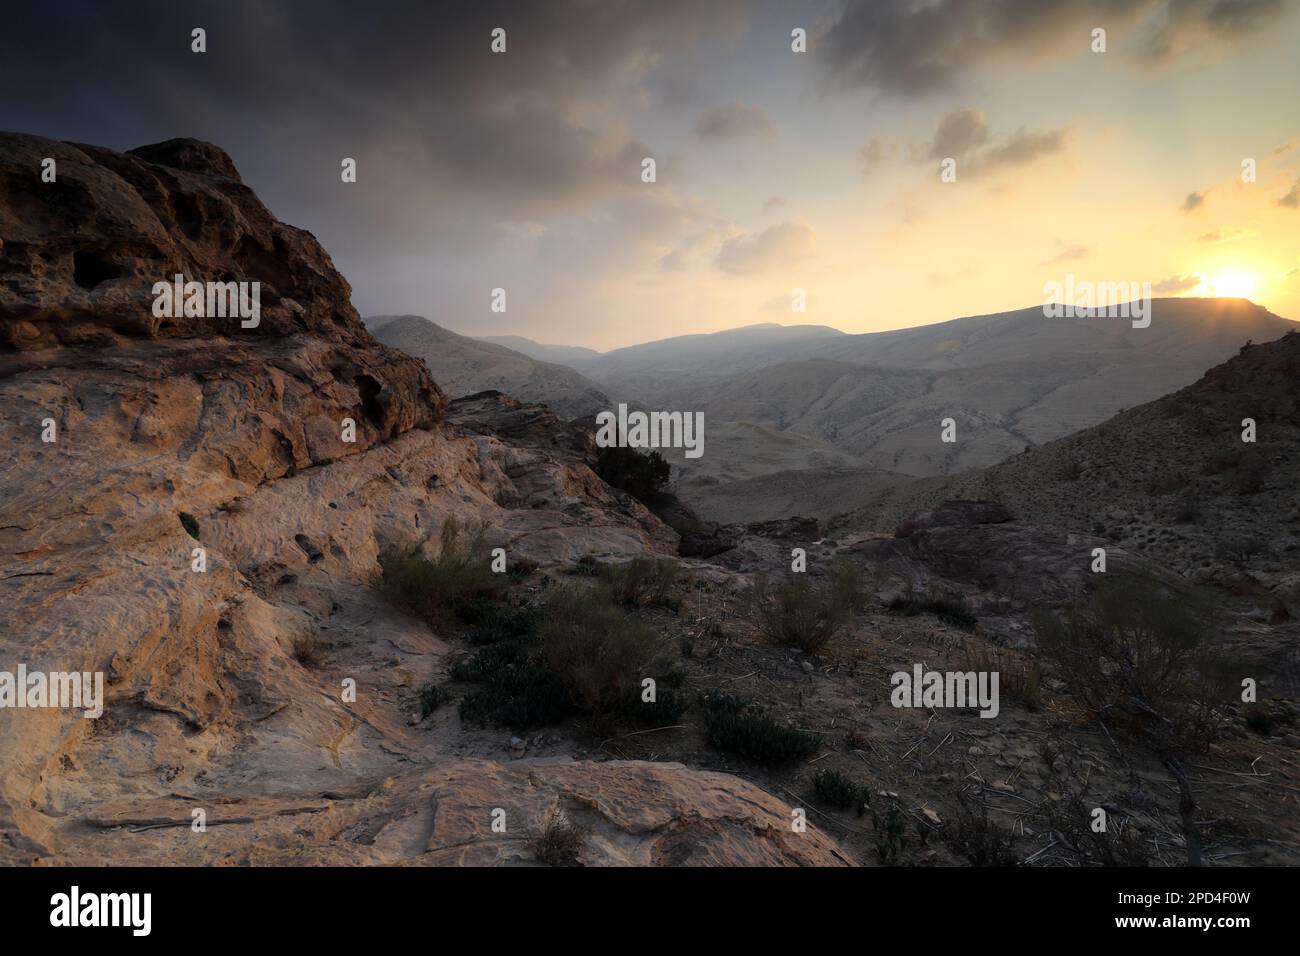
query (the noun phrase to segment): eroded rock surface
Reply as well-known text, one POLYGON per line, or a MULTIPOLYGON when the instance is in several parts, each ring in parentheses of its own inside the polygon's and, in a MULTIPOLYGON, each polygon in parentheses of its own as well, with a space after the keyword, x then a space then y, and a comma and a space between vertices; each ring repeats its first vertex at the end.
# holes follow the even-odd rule
POLYGON ((450 636, 394 611, 370 587, 380 552, 432 540, 449 518, 486 527, 489 541, 548 566, 589 554, 619 556, 676 550, 677 534, 591 473, 573 439, 538 412, 500 406, 515 417, 442 422, 446 401, 422 364, 371 339, 348 302, 350 289, 312 236, 274 220, 215 146, 183 140, 119 152, 0 133, 0 445, 6 453, 0 491, 0 670, 103 671, 106 713, 97 721, 60 709, 0 709, 0 863, 509 863, 529 859, 527 840, 551 805, 561 805, 593 831, 583 863, 836 864, 845 860, 824 836, 790 833, 790 807, 737 778, 660 763, 506 763, 488 744, 413 721, 419 687, 446 671, 450 636), (228 318, 156 319, 149 289, 178 271, 190 279, 263 282, 261 325, 247 330, 228 318), (498 805, 514 815, 509 837, 491 834, 489 812, 498 805), (40 159, 58 160, 58 183, 40 182, 40 159), (205 809, 209 829, 202 835, 188 829, 192 809, 205 809), (347 679, 357 681, 356 701, 341 699, 347 679))

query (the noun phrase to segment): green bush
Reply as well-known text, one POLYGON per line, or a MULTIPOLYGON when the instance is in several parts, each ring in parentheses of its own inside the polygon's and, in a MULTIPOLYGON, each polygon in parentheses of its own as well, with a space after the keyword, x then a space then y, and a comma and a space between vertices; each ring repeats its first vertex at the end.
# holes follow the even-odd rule
POLYGON ((1104 576, 1090 598, 1057 615, 1041 612, 1033 617, 1039 645, 1046 657, 1057 663, 1073 694, 1095 714, 1138 735, 1186 743, 1205 742, 1214 724, 1235 698, 1229 658, 1211 646, 1217 629, 1217 609, 1212 595, 1175 593, 1151 578, 1140 575, 1104 576))
POLYGON ((422 718, 434 712, 441 706, 451 700, 453 694, 443 685, 438 685, 430 683, 420 690, 418 697, 420 705, 420 714, 422 718))
POLYGON ((650 624, 601 599, 599 593, 559 589, 547 601, 540 625, 540 638, 548 667, 564 684, 574 705, 585 712, 634 714, 652 709, 670 721, 680 713, 666 692, 682 678, 676 668, 673 645, 650 624), (647 677, 656 680, 656 704, 641 702, 642 680, 647 677))
POLYGON ((601 586, 605 588, 614 602, 626 606, 637 606, 649 604, 663 605, 670 603, 670 592, 678 577, 680 569, 678 563, 671 559, 642 556, 621 564, 610 564, 602 566, 599 573, 601 586))
POLYGON ((859 817, 870 807, 870 790, 867 786, 854 783, 847 775, 839 771, 830 768, 817 771, 812 780, 814 793, 824 804, 841 811, 854 810, 859 817))
POLYGON ((816 750, 818 742, 815 736, 777 722, 760 707, 746 700, 716 692, 704 698, 704 728, 709 743, 718 749, 737 753, 757 763, 768 765, 780 764, 810 754, 816 750))
POLYGON ((627 492, 643 502, 652 502, 669 480, 670 465, 657 450, 645 454, 631 447, 604 447, 599 450, 594 469, 597 475, 611 485, 627 492))
POLYGON ((476 622, 467 635, 476 652, 452 665, 451 678, 483 685, 461 700, 460 713, 466 721, 531 729, 577 714, 627 718, 637 722, 672 723, 685 708, 677 688, 683 676, 675 666, 674 645, 649 624, 611 603, 607 593, 599 589, 572 590, 559 587, 537 608, 498 607, 494 612, 475 604, 476 622), (641 681, 648 676, 656 681, 656 702, 643 704, 641 681))
POLYGON ((200 536, 200 528, 199 523, 193 515, 187 512, 181 512, 177 515, 183 528, 193 539, 198 540, 200 536))
POLYGON ((434 625, 445 624, 452 616, 463 616, 484 599, 500 599, 508 588, 508 579, 491 571, 491 558, 481 555, 481 532, 467 542, 462 542, 459 526, 454 518, 448 518, 441 528, 441 547, 437 557, 431 560, 422 554, 419 546, 381 556, 378 589, 392 604, 434 625))
POLYGON ((774 586, 763 575, 757 575, 748 594, 747 616, 765 637, 779 645, 796 647, 807 653, 816 653, 835 636, 851 624, 855 612, 861 607, 863 599, 863 575, 857 567, 847 562, 838 564, 829 582, 814 586, 803 573, 774 586))
POLYGON ((965 629, 973 629, 977 622, 977 618, 964 596, 954 592, 933 592, 925 591, 915 592, 910 590, 894 596, 885 604, 889 610, 912 616, 923 613, 933 613, 944 623, 965 629))

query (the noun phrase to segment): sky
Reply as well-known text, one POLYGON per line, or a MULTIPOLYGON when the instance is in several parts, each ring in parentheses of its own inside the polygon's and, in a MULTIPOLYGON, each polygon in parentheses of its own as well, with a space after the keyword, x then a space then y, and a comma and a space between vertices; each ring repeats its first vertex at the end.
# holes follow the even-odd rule
POLYGON ((659 338, 767 322, 831 325, 847 332, 880 331, 1041 304, 1048 282, 1150 282, 1155 295, 1244 295, 1287 318, 1300 319, 1300 17, 1297 0, 785 0, 536 0, 410 3, 89 0, 15 6, 0 44, 7 89, 0 103, 0 128, 123 149, 184 135, 212 141, 230 153, 245 180, 280 219, 314 232, 349 282, 362 315, 417 313, 464 335, 508 334, 602 350, 659 338), (342 159, 356 159, 357 182, 342 182, 342 159), (206 30, 206 53, 191 51, 193 28, 206 30), (794 29, 806 31, 806 51, 792 50, 794 29), (492 51, 495 28, 505 30, 505 52, 492 51), (495 288, 505 289, 505 312, 493 312, 495 288), (956 179, 944 182, 940 164, 951 158, 956 179), (655 160, 654 182, 643 181, 644 159, 655 160), (1243 160, 1254 160, 1254 182, 1243 181, 1243 160), (1096 29, 1105 30, 1105 52, 1094 51, 1096 29))

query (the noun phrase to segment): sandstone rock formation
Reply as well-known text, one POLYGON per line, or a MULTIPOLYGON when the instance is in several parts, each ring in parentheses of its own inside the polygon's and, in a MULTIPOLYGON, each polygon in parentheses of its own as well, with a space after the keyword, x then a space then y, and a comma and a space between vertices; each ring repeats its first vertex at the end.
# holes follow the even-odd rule
POLYGON ((348 302, 349 288, 311 235, 277 222, 242 182, 227 155, 207 144, 180 139, 126 153, 0 133, 0 439, 6 455, 0 492, 0 669, 104 671, 106 713, 96 721, 62 709, 0 709, 0 863, 493 863, 519 861, 544 809, 557 804, 592 825, 585 863, 843 863, 828 838, 789 833, 789 807, 736 778, 664 764, 574 762, 509 765, 498 735, 456 736, 413 725, 418 689, 446 669, 449 637, 393 610, 369 586, 380 552, 429 540, 450 517, 486 525, 491 540, 546 565, 590 553, 623 555, 675 549, 676 534, 593 476, 574 447, 497 433, 486 420, 440 421, 447 402, 422 364, 371 339, 348 302), (207 316, 159 320, 150 309, 149 289, 179 271, 189 279, 263 282, 262 322, 256 330, 207 316), (509 839, 491 834, 489 812, 498 805, 514 816, 509 839), (40 182, 41 158, 57 159, 57 183, 40 182), (187 829, 194 808, 207 812, 207 833, 187 829), (344 440, 343 419, 356 421, 356 441, 344 440), (354 702, 340 695, 347 680, 357 682, 354 702))

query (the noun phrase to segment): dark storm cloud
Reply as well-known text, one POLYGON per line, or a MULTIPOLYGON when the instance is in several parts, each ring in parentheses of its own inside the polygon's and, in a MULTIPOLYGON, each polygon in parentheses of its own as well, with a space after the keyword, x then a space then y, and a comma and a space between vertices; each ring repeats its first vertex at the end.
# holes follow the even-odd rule
POLYGON ((696 125, 697 136, 702 140, 723 141, 737 140, 752 137, 764 137, 773 134, 772 126, 766 114, 762 110, 734 102, 711 109, 702 115, 696 125))
POLYGON ((1132 28, 1139 57, 1159 62, 1192 41, 1206 45, 1224 45, 1261 31, 1288 9, 1286 0, 934 0, 930 2, 880 2, 876 0, 846 0, 840 12, 817 36, 818 61, 829 74, 844 83, 877 89, 885 93, 912 96, 956 88, 972 69, 999 58, 1032 57, 1069 48, 1077 54, 1088 51, 1092 27, 1107 28, 1109 45, 1132 28))
POLYGON ((2 127, 119 148, 186 134, 213 141, 227 149, 273 210, 310 210, 311 226, 339 234, 335 242, 365 247, 430 239, 459 247, 490 240, 502 224, 579 207, 639 182, 639 163, 654 150, 618 122, 597 120, 612 85, 742 23, 743 10, 737 2, 549 0, 543 4, 481 0, 410 4, 337 0, 292 3, 232 2, 185 4, 147 0, 129 4, 27 4, 6 14, 6 92, 2 127), (338 173, 343 156, 358 160, 358 183, 342 190, 338 173), (507 30, 507 53, 492 54, 489 35, 495 26, 507 30), (190 30, 206 28, 208 53, 190 52, 190 30))

